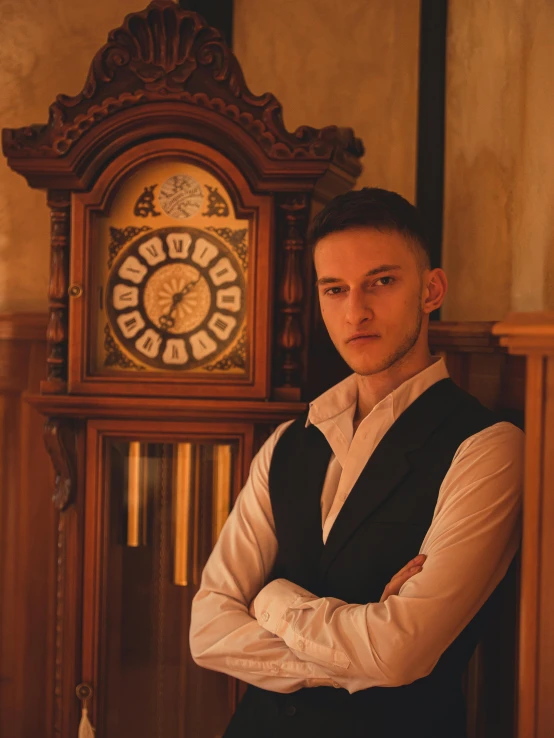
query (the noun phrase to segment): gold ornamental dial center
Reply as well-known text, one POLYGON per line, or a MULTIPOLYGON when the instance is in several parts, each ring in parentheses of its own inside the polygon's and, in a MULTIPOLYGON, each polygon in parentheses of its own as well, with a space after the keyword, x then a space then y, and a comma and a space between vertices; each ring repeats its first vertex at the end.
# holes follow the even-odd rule
POLYGON ((149 318, 158 328, 162 328, 170 333, 179 334, 187 333, 193 330, 203 322, 209 313, 211 304, 211 292, 207 282, 198 270, 189 264, 170 264, 160 268, 148 279, 144 291, 144 306, 149 318))

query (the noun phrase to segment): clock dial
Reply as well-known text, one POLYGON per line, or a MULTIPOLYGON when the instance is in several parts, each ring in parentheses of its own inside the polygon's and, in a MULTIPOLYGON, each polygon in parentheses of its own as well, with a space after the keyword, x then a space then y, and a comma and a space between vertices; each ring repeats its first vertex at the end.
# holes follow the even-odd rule
POLYGON ((244 321, 245 309, 245 280, 240 264, 230 249, 213 234, 186 226, 155 229, 142 234, 118 255, 109 273, 106 292, 107 314, 116 339, 129 355, 150 367, 172 371, 189 370, 214 361, 232 345, 244 321))

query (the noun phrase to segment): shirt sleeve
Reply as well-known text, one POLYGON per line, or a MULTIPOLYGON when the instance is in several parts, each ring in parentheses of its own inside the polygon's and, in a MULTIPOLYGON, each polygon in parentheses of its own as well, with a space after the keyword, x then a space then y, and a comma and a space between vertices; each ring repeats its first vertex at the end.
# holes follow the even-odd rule
POLYGON ((442 654, 477 613, 506 573, 520 543, 524 436, 514 425, 502 422, 488 428, 466 440, 459 448, 440 489, 432 523, 419 551, 427 556, 422 571, 411 577, 401 588, 398 595, 390 595, 384 603, 349 604, 335 598, 320 598, 284 579, 275 580, 260 591, 254 602, 254 611, 260 625, 279 636, 300 657, 327 667, 337 683, 351 693, 374 686, 398 686, 408 684, 429 674, 442 654))
POLYGON ((325 667, 300 658, 278 637, 259 625, 249 607, 267 580, 278 552, 268 486, 268 472, 273 451, 278 440, 291 421, 279 426, 253 459, 248 480, 239 495, 203 571, 200 587, 192 602, 190 637, 190 646, 193 659, 200 666, 227 674, 268 690, 286 693, 305 687, 338 685, 325 667))

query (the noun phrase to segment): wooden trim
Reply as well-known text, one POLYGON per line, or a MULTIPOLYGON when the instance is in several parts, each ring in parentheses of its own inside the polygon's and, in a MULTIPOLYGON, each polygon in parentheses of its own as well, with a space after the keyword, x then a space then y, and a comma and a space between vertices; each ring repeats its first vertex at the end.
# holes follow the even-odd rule
POLYGON ((496 322, 475 322, 436 321, 429 324, 429 342, 432 347, 451 347, 461 351, 499 351, 499 339, 491 332, 496 322))
POLYGON ((554 734, 554 715, 551 704, 554 687, 554 640, 551 635, 554 622, 554 574, 551 567, 554 554, 554 466, 552 451, 554 444, 554 312, 511 314, 506 320, 494 326, 494 332, 512 354, 527 356, 526 407, 526 443, 524 481, 519 658, 518 689, 518 738, 547 738, 554 734))
POLYGON ((17 340, 46 342, 46 333, 48 322, 48 316, 46 312, 43 313, 0 313, 0 340, 17 340))
POLYGON ((126 419, 139 418, 143 420, 160 419, 174 420, 215 419, 222 420, 242 417, 246 421, 265 422, 283 422, 301 414, 307 407, 305 403, 249 401, 180 399, 143 397, 137 402, 137 397, 108 397, 26 394, 25 399, 44 415, 56 415, 62 417, 74 417, 126 419))
POLYGON ((549 355, 554 353, 554 310, 537 313, 515 313, 508 315, 506 319, 494 326, 493 333, 500 337, 500 344, 507 347, 510 353, 524 355, 534 354, 549 355))

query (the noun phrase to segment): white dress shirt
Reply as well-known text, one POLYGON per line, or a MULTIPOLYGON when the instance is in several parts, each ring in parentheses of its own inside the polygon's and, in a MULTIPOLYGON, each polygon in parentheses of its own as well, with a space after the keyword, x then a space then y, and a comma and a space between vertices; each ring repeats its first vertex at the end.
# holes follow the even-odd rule
MULTIPOLYGON (((280 579, 267 583, 278 548, 268 488, 268 475, 273 449, 290 422, 280 424, 253 459, 248 480, 240 493, 203 572, 200 588, 193 600, 190 635, 191 654, 198 665, 222 672, 268 690, 286 693, 305 687, 333 686, 347 689, 351 693, 374 686, 400 686, 430 674, 441 655, 483 605, 507 571, 520 543, 524 435, 510 423, 500 422, 466 439, 458 448, 440 489, 432 521, 419 552, 428 555, 422 570, 382 603, 347 603, 334 598, 319 598, 288 580, 280 579)), ((321 495, 322 539, 326 540, 343 504, 376 447, 400 414, 431 385, 449 375, 443 360, 437 357, 432 365, 400 385, 376 405, 353 432, 357 400, 357 379, 352 374, 311 403, 307 422, 317 426, 333 449, 321 495)))

